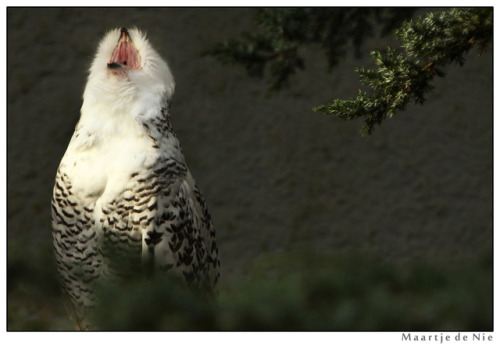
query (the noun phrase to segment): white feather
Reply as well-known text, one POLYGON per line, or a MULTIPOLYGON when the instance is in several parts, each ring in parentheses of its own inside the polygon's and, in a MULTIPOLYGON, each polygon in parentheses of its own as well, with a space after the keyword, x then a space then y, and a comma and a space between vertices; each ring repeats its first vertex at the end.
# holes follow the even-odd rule
POLYGON ((102 196, 107 201, 128 188, 130 174, 151 164, 158 159, 158 153, 151 148, 151 140, 145 133, 142 123, 162 115, 159 109, 166 106, 175 89, 174 79, 167 64, 150 45, 145 35, 137 29, 133 28, 128 31, 141 56, 141 70, 130 70, 118 75, 106 67, 111 55, 120 37, 120 29, 114 29, 107 33, 100 43, 92 65, 84 93, 80 119, 61 164, 69 175, 73 177, 75 191, 84 193, 89 197, 93 198, 102 196))

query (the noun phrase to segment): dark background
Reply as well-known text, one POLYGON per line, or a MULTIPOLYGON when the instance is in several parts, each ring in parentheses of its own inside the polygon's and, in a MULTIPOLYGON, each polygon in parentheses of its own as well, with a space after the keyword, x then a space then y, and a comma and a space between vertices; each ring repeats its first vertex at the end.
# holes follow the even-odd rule
POLYGON ((266 81, 248 77, 242 67, 222 65, 210 57, 201 57, 200 52, 213 44, 252 29, 253 8, 164 8, 160 9, 78 8, 7 8, 7 76, 8 306, 8 325, 10 329, 48 329, 71 328, 61 307, 57 303, 58 294, 53 272, 50 215, 50 200, 55 174, 78 119, 87 72, 100 39, 109 28, 134 25, 146 31, 154 47, 168 61, 177 82, 171 110, 173 124, 180 139, 189 167, 206 199, 217 230, 222 272, 222 285, 246 278, 255 263, 273 259, 273 255, 305 250, 336 255, 355 253, 372 256, 391 264, 427 262, 437 266, 456 267, 492 254, 492 200, 493 168, 492 149, 492 49, 480 57, 472 50, 463 67, 450 66, 446 77, 435 80, 435 90, 424 105, 415 105, 382 125, 369 137, 360 137, 361 121, 346 122, 314 112, 312 108, 336 98, 354 97, 359 86, 354 67, 370 65, 369 50, 387 47, 388 40, 374 38, 365 47, 366 55, 358 61, 351 53, 330 73, 320 49, 303 49, 307 69, 293 78, 291 87, 272 97, 266 97, 266 81))

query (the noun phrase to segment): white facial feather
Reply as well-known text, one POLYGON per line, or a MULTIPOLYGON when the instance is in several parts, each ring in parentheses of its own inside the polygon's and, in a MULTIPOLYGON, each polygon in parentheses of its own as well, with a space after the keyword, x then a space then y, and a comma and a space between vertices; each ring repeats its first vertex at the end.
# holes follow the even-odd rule
POLYGON ((174 78, 167 64, 152 47, 144 34, 136 28, 128 29, 129 37, 140 54, 140 66, 139 70, 129 69, 123 69, 118 74, 115 70, 110 70, 107 66, 121 36, 121 29, 115 29, 108 32, 100 42, 95 58, 90 69, 90 73, 84 95, 84 102, 82 108, 82 118, 87 116, 87 111, 103 104, 114 108, 105 110, 111 113, 127 111, 130 115, 149 115, 150 110, 165 106, 172 96, 175 88, 174 78))

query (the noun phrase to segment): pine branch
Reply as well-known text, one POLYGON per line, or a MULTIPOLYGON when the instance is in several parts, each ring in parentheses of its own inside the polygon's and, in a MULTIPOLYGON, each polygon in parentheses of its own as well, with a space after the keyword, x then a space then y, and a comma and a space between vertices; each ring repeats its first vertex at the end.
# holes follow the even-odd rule
POLYGON ((203 52, 203 55, 210 55, 215 57, 223 63, 235 63, 243 65, 246 69, 249 75, 261 77, 265 74, 266 68, 269 64, 270 75, 269 80, 269 91, 273 92, 279 90, 287 85, 291 76, 300 70, 306 69, 304 60, 300 55, 300 48, 308 45, 319 44, 325 52, 330 68, 335 67, 345 54, 347 45, 351 44, 359 55, 361 45, 376 31, 373 21, 385 23, 382 27, 382 33, 387 33, 411 15, 416 10, 412 8, 397 8, 393 9, 373 8, 294 8, 286 9, 259 10, 256 15, 257 29, 254 33, 243 33, 241 39, 231 39, 216 44, 203 52))
POLYGON ((336 99, 329 104, 317 107, 313 110, 329 114, 334 114, 343 119, 347 120, 363 117, 365 121, 365 125, 362 130, 362 135, 368 135, 372 133, 376 124, 380 125, 386 118, 391 118, 396 112, 404 110, 409 102, 423 103, 427 94, 432 90, 431 82, 435 76, 444 76, 444 68, 451 63, 463 64, 465 60, 464 55, 475 46, 479 46, 480 55, 488 47, 492 38, 493 21, 491 8, 463 8, 429 14, 423 18, 406 22, 396 32, 397 37, 402 41, 402 47, 406 52, 406 56, 388 48, 384 54, 377 51, 370 53, 379 69, 375 70, 361 68, 357 69, 361 83, 369 86, 372 90, 372 95, 360 91, 355 99, 342 100, 336 99))

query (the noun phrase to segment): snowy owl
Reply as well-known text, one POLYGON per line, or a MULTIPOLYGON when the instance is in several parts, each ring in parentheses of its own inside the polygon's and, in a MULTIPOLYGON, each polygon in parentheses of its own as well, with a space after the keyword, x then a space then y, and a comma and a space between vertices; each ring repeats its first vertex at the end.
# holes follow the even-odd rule
POLYGON ((84 93, 80 119, 58 169, 52 199, 52 219, 53 237, 58 271, 63 289, 69 298, 70 313, 78 329, 90 329, 94 327, 88 315, 98 301, 95 291, 97 284, 108 281, 115 282, 125 277, 140 275, 142 271, 169 272, 196 286, 210 292, 219 278, 218 250, 215 238, 215 230, 203 198, 187 166, 178 141, 170 123, 169 104, 174 91, 174 80, 168 65, 152 47, 143 33, 137 29, 120 28, 109 31, 101 41, 91 67, 84 93))

